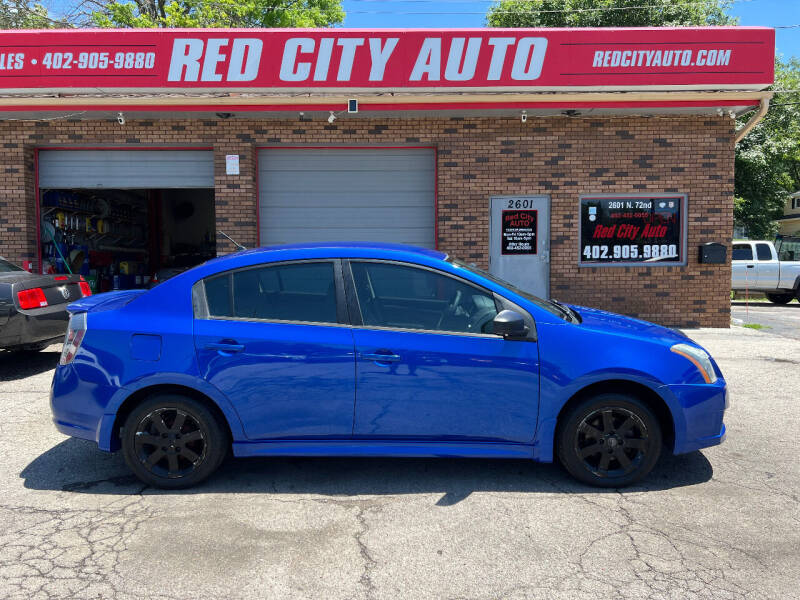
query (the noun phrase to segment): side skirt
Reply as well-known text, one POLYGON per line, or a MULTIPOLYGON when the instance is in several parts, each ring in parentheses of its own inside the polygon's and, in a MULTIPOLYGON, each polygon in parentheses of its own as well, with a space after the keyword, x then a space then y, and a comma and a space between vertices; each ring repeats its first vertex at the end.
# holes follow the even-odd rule
POLYGON ((445 442, 357 440, 279 440, 256 442, 233 442, 233 454, 238 457, 271 456, 346 456, 391 457, 493 458, 520 459, 533 459, 533 446, 528 444, 484 442, 445 442))

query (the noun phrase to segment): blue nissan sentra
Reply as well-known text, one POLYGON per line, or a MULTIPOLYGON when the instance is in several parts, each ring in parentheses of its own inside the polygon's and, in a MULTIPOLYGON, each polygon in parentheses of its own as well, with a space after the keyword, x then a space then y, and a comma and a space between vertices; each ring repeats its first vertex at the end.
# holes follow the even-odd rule
POLYGON ((71 305, 68 332, 52 385, 51 404, 56 428, 68 435, 95 441, 104 452, 121 449, 128 466, 143 482, 165 488, 183 488, 202 482, 217 469, 231 448, 235 457, 303 455, 525 458, 550 463, 556 456, 565 469, 583 483, 611 487, 627 485, 648 475, 665 446, 676 455, 721 443, 725 436, 726 385, 717 365, 705 350, 678 331, 599 310, 543 300, 443 253, 399 245, 355 243, 325 243, 255 249, 212 260, 148 290, 123 291, 87 297, 71 305))

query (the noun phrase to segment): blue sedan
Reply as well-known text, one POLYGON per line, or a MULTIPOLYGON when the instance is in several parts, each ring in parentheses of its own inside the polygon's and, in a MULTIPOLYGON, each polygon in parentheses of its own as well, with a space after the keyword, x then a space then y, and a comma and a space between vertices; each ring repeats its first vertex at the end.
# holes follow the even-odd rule
POLYGON ((85 298, 69 306, 71 316, 62 355, 52 383, 51 404, 56 428, 68 435, 95 441, 104 452, 121 449, 128 466, 145 483, 166 488, 184 488, 201 482, 218 468, 230 449, 237 457, 302 455, 518 458, 549 462, 556 458, 577 480, 598 486, 619 487, 641 479, 654 467, 664 446, 676 455, 721 443, 725 435, 726 385, 718 367, 706 351, 678 331, 607 312, 539 299, 477 268, 439 252, 397 245, 329 243, 262 248, 215 259, 181 274, 151 290, 120 291, 85 298))

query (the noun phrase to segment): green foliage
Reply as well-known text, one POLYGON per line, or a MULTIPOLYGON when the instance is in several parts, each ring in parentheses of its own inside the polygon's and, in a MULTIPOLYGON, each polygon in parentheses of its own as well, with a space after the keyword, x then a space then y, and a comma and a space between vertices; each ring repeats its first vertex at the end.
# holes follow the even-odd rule
MULTIPOLYGON (((775 219, 782 215, 784 203, 790 193, 800 190, 800 92, 776 93, 768 113, 736 147, 734 220, 737 224, 744 226, 750 238, 767 239, 773 237, 777 230, 775 219)), ((793 58, 787 61, 776 60, 775 84, 770 90, 800 90, 800 60, 793 58)), ((742 126, 753 113, 740 117, 738 125, 742 126)))
POLYGON ((738 20, 726 14, 732 0, 498 0, 490 7, 486 20, 489 27, 621 27, 654 26, 718 25, 734 25, 738 20))
POLYGON ((46 8, 40 4, 30 2, 27 0, 0 0, 0 29, 4 30, 11 29, 42 29, 67 26, 66 23, 51 19, 46 8))
POLYGON ((152 28, 157 27, 184 28, 309 27, 323 27, 342 23, 345 14, 341 6, 341 0, 136 0, 132 2, 112 1, 93 13, 92 18, 95 25, 102 27, 137 28, 152 28))

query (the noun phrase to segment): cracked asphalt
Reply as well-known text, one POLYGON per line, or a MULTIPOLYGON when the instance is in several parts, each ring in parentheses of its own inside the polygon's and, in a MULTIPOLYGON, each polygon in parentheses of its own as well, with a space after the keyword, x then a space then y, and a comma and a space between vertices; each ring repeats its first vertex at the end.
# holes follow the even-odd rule
POLYGON ((678 457, 665 457, 645 483, 622 490, 596 490, 574 483, 559 467, 518 461, 294 458, 227 460, 218 475, 198 489, 172 493, 145 487, 130 475, 119 455, 101 453, 90 443, 64 438, 51 425, 47 394, 59 347, 19 360, 0 353, 0 598, 27 599, 75 598, 166 599, 324 598, 328 599, 435 598, 667 598, 672 599, 799 598, 800 578, 800 412, 797 405, 800 376, 800 341, 734 326, 731 330, 696 330, 688 333, 714 353, 732 390, 732 406, 727 415, 729 441, 718 447, 678 457))

